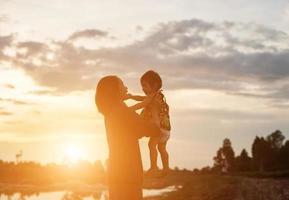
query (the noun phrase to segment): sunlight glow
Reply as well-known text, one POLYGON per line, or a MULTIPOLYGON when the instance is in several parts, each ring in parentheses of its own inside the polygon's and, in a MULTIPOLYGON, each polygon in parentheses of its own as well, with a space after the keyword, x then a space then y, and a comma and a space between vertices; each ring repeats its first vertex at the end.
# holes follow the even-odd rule
POLYGON ((64 150, 64 158, 66 162, 70 163, 74 163, 78 161, 82 158, 83 158, 83 152, 81 148, 80 150, 80 147, 74 144, 66 144, 64 150))

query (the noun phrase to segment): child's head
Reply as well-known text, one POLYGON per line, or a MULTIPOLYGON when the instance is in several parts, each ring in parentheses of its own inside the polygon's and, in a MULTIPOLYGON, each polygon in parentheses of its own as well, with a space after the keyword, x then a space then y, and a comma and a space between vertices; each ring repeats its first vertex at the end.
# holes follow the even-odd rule
POLYGON ((150 94, 159 90, 162 86, 162 80, 158 73, 155 72, 151 70, 150 70, 146 72, 142 75, 140 82, 141 81, 142 88, 145 94, 150 94))

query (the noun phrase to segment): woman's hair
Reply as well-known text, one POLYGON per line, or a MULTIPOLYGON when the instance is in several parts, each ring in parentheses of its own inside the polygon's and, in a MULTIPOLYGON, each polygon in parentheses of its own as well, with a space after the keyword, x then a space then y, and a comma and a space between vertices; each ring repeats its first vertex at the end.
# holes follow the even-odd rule
POLYGON ((161 89, 162 87, 162 80, 160 76, 157 72, 150 70, 146 72, 142 75, 141 80, 141 82, 146 82, 152 87, 157 90, 161 89))
POLYGON ((102 78, 101 79, 98 83, 97 85, 95 97, 95 102, 98 109, 100 113, 101 113, 104 115, 109 112, 111 107, 116 106, 114 105, 120 102, 119 87, 119 83, 120 79, 116 76, 112 75, 109 76, 106 76, 102 78))

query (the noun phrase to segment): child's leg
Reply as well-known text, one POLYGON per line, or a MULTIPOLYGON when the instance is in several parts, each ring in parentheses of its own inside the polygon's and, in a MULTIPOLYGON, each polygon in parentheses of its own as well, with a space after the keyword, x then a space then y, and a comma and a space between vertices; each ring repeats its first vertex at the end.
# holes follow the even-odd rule
POLYGON ((163 167, 163 170, 169 170, 169 157, 168 153, 166 149, 166 146, 167 142, 162 142, 164 143, 158 143, 158 149, 160 153, 163 167))
POLYGON ((150 169, 157 169, 157 150, 158 138, 152 137, 151 136, 148 144, 150 153, 150 165, 151 165, 150 169))

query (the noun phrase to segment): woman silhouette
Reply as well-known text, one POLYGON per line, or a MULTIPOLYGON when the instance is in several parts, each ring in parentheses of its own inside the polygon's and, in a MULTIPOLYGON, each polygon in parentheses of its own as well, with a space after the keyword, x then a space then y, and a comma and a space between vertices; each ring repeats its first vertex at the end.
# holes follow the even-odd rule
POLYGON ((115 76, 106 76, 100 80, 97 86, 95 100, 99 112, 103 114, 105 123, 107 140, 109 149, 108 170, 109 200, 143 200, 142 191, 143 171, 138 139, 144 136, 158 136, 160 133, 160 129, 155 125, 141 119, 139 115, 127 107, 123 101, 127 98, 127 89, 119 77, 115 76))

